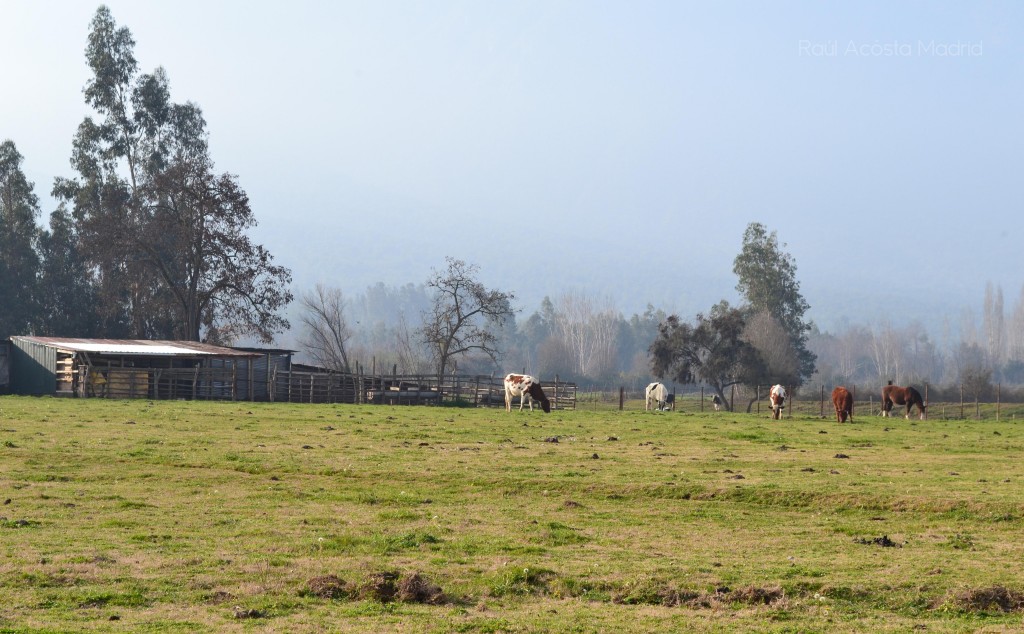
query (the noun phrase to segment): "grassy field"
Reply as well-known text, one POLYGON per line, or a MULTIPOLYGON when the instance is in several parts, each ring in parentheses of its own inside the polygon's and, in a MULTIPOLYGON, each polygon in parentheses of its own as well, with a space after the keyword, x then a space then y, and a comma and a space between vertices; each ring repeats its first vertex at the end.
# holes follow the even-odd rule
POLYGON ((641 403, 630 403, 631 410, 528 412, 462 408, 79 400, 1 397, 0 410, 0 632, 130 631, 135 632, 540 632, 756 631, 765 632, 998 632, 1024 629, 1024 473, 1024 430, 1018 422, 883 419, 858 415, 855 425, 809 415, 774 422, 762 414, 643 412, 641 403))

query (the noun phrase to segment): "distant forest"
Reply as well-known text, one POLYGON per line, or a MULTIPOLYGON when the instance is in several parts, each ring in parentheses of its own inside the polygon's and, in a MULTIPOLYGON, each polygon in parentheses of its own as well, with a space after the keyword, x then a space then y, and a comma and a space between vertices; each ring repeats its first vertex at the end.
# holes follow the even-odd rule
MULTIPOLYGON (((870 390, 891 380, 899 384, 929 384, 933 388, 955 389, 957 399, 961 383, 968 397, 993 398, 995 386, 1024 386, 1024 290, 1008 314, 1004 307, 1002 289, 988 284, 981 313, 967 309, 936 336, 917 323, 901 326, 887 324, 851 324, 832 332, 823 332, 811 323, 807 348, 816 355, 816 369, 806 385, 857 385, 870 390)), ((558 377, 585 385, 620 386, 636 391, 657 378, 652 375, 649 349, 667 312, 650 304, 642 314, 623 315, 611 299, 571 292, 545 299, 537 311, 517 313, 515 322, 502 329, 504 355, 498 364, 486 358, 467 357, 459 362, 458 372, 487 374, 526 370, 544 378, 558 377)), ((431 363, 425 351, 415 351, 414 332, 432 300, 425 285, 386 286, 382 282, 347 300, 345 313, 352 330, 350 354, 363 368, 413 373, 430 371, 431 363)))

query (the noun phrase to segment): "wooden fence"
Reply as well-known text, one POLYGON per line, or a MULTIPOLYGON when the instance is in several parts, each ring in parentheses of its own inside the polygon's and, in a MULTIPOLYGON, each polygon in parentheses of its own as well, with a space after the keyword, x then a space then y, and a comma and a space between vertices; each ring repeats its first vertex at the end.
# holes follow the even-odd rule
MULTIPOLYGON (((197 400, 268 400, 273 402, 411 405, 439 404, 478 407, 505 407, 503 378, 486 375, 450 375, 438 380, 437 375, 376 375, 305 372, 275 369, 265 378, 242 376, 232 368, 153 369, 80 366, 78 395, 83 397, 197 400)), ((556 376, 555 381, 542 383, 553 409, 575 409, 577 398, 576 383, 561 382, 556 376)))

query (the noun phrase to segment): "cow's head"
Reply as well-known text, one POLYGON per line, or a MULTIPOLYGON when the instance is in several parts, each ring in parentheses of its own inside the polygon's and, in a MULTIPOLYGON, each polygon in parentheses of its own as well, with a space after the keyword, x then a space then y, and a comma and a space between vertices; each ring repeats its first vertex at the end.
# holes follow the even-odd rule
POLYGON ((535 400, 540 402, 544 412, 549 413, 551 408, 549 399, 547 398, 539 384, 532 381, 527 389, 527 393, 535 400))

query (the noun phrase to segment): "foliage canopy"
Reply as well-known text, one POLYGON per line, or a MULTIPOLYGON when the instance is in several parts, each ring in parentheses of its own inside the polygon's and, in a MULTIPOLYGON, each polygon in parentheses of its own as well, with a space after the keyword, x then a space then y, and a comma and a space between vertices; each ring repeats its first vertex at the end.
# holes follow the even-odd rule
MULTIPOLYGON (((763 224, 752 221, 744 232, 741 252, 735 257, 733 270, 738 278, 736 289, 741 293, 746 302, 745 311, 750 315, 765 312, 777 321, 788 335, 796 365, 796 376, 794 382, 798 383, 812 375, 815 368, 815 355, 807 349, 807 337, 812 325, 803 318, 810 306, 800 293, 800 285, 796 277, 796 264, 792 256, 783 250, 784 244, 780 245, 776 231, 769 231, 763 224)), ((781 375, 793 375, 782 368, 770 368, 781 375)))

